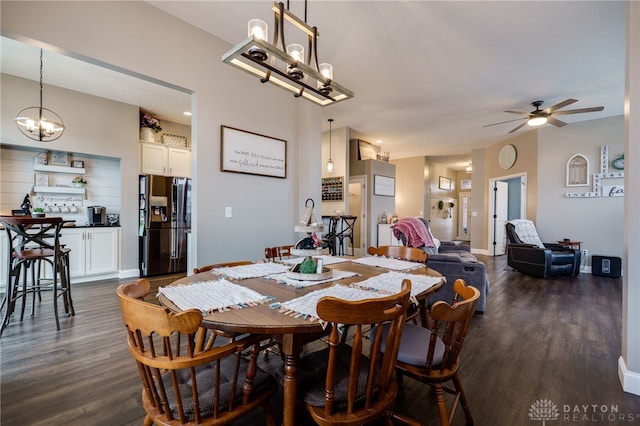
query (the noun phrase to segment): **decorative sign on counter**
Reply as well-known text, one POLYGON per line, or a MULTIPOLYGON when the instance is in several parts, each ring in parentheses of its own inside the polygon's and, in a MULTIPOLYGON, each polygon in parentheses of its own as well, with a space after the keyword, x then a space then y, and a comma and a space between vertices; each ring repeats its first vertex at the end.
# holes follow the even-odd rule
POLYGON ((221 171, 249 174, 282 178, 286 178, 286 164, 287 144, 285 140, 275 138, 226 126, 221 126, 221 171))

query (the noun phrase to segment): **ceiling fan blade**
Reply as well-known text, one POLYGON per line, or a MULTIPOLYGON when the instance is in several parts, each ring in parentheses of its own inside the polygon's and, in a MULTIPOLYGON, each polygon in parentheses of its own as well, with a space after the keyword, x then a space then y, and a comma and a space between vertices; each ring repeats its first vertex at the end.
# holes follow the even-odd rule
POLYGON ((508 134, 514 133, 515 132, 525 125, 526 125, 527 122, 526 121, 524 122, 515 128, 508 132, 508 134))
POLYGON ((550 113, 574 103, 578 101, 575 99, 566 99, 566 100, 549 107, 544 110, 545 112, 550 113))
POLYGON ((521 120, 525 120, 529 118, 530 117, 523 117, 521 118, 510 120, 500 122, 487 125, 482 126, 484 127, 488 127, 503 124, 512 122, 521 120))
POLYGON ((604 108, 604 106, 601 106, 597 107, 593 107, 577 109, 561 111, 554 112, 553 114, 554 116, 559 115, 575 114, 580 113, 593 112, 602 111, 604 108))
POLYGON ((557 127, 562 127, 566 125, 567 123, 560 120, 556 119, 552 117, 548 117, 548 118, 547 122, 557 127))
POLYGON ((531 113, 527 112, 523 112, 510 110, 507 110, 502 112, 509 113, 523 115, 529 116, 528 115, 531 113))

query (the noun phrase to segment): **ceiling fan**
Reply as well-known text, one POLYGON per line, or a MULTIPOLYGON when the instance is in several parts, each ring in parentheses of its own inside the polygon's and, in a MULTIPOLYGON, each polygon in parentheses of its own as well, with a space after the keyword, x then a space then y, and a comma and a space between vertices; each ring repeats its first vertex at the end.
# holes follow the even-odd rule
POLYGON ((578 101, 575 99, 567 99, 550 107, 543 110, 539 108, 543 104, 543 100, 538 100, 531 103, 536 109, 528 113, 524 112, 508 110, 503 112, 522 115, 525 117, 482 126, 487 127, 522 120, 527 120, 507 133, 513 133, 518 130, 526 124, 533 126, 538 126, 549 123, 557 127, 564 127, 567 123, 555 118, 555 116, 591 112, 601 111, 605 108, 603 106, 557 111, 578 101))

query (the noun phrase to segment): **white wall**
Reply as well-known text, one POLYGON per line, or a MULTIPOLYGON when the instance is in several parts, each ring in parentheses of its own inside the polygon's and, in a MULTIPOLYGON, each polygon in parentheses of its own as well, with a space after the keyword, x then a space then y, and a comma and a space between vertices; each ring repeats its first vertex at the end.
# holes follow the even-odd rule
POLYGON ((589 249, 589 257, 595 254, 621 257, 623 252, 623 197, 578 198, 565 198, 565 192, 582 192, 591 191, 593 187, 566 187, 566 161, 576 153, 582 154, 590 161, 590 175, 600 172, 600 147, 607 144, 609 152, 609 172, 616 172, 610 165, 613 159, 624 153, 624 122, 622 116, 614 117, 573 123, 562 128, 546 127, 539 130, 538 151, 538 185, 536 223, 541 239, 546 242, 552 242, 564 238, 582 242, 582 249, 589 249))
MULTIPOLYGON (((24 37, 185 88, 192 91, 192 133, 194 209, 193 224, 196 264, 247 258, 252 259, 263 258, 263 247, 295 241, 298 237, 293 231, 293 226, 303 208, 303 202, 308 196, 320 201, 320 109, 273 86, 262 84, 256 79, 221 62, 221 56, 232 46, 143 2, 1 2, 2 31, 6 34, 24 37), (220 172, 220 125, 226 125, 287 140, 287 179, 282 179, 220 172), (224 219, 225 206, 233 207, 233 218, 224 219), (161 47, 147 55, 150 44, 161 47)), ((137 155, 132 160, 123 161, 123 176, 137 174, 137 155)), ((136 244, 126 250, 138 253, 136 244)), ((122 207, 135 210, 135 204, 122 207)), ((125 261, 138 257, 132 254, 125 261)))
MULTIPOLYGON (((138 251, 137 232, 138 219, 137 210, 137 185, 119 185, 120 182, 137 182, 138 170, 138 134, 139 122, 138 107, 52 86, 45 86, 44 90, 46 102, 45 106, 55 111, 62 116, 66 127, 63 136, 55 141, 44 144, 30 139, 20 133, 13 121, 17 112, 32 104, 25 104, 25 94, 38 94, 39 83, 8 75, 0 75, 2 86, 0 120, 2 127, 0 143, 43 150, 56 150, 79 154, 78 159, 83 155, 88 156, 111 158, 114 162, 104 161, 102 167, 119 167, 119 171, 113 174, 119 178, 115 188, 101 178, 95 179, 91 176, 87 176, 89 201, 99 205, 109 204, 110 213, 120 210, 121 236, 121 271, 134 271, 138 269, 137 262, 138 251), (114 190, 119 191, 119 206, 98 192, 113 194, 114 190)), ((15 194, 5 201, 4 194, 0 207, 3 212, 9 212, 15 202, 15 194)), ((90 166, 87 172, 103 173, 96 169, 92 172, 90 166)), ((27 170, 33 177, 32 165, 27 170)), ((87 159, 87 167, 91 164, 87 159)))

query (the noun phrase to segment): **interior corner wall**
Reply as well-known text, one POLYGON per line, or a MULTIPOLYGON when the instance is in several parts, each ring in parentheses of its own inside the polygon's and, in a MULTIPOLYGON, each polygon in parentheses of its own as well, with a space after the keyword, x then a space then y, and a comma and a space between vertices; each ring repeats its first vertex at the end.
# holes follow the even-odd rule
POLYGON ((395 208, 393 212, 399 217, 424 217, 424 177, 425 157, 413 157, 404 159, 394 160, 390 162, 396 166, 396 185, 395 208))
MULTIPOLYGON (((610 173, 616 171, 611 165, 611 161, 618 156, 624 154, 624 123, 623 116, 605 118, 572 123, 562 128, 544 127, 539 130, 538 155, 538 188, 545 188, 537 193, 538 205, 536 227, 543 242, 552 242, 565 238, 582 242, 581 248, 589 250, 587 265, 591 264, 592 255, 623 256, 623 215, 624 197, 567 198, 564 193, 593 191, 593 173, 600 173, 600 146, 607 145, 609 154, 608 165, 610 173), (588 159, 590 167, 589 186, 583 187, 566 187, 567 160, 577 153, 584 155, 588 159)), ((603 179, 601 183, 607 186, 608 179, 603 179)), ((616 183, 623 184, 623 179, 617 179, 616 183)))
POLYGON ((299 104, 306 101, 294 97, 282 89, 261 83, 255 78, 223 63, 221 58, 231 45, 144 2, 130 2, 2 1, 0 16, 3 34, 57 49, 64 53, 106 64, 141 76, 192 91, 192 135, 193 205, 192 234, 194 238, 193 254, 198 264, 250 258, 254 260, 263 257, 265 246, 295 242, 293 228, 303 203, 301 194, 320 195, 320 131, 321 107, 299 104), (220 172, 220 125, 226 125, 277 138, 287 140, 287 179, 220 172), (161 52, 148 54, 150 39, 154 46, 162 46, 161 52), (233 207, 233 218, 224 218, 226 206, 233 207), (239 244, 229 244, 243 236, 251 236, 239 244), (308 177, 300 180, 302 172, 308 177), (281 117, 294 117, 283 121, 281 117))

